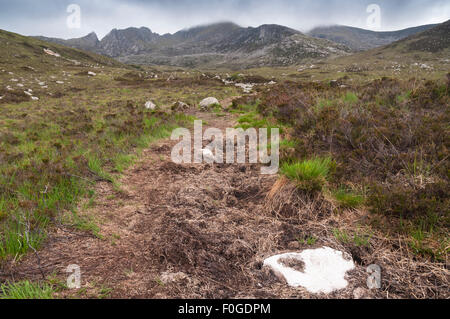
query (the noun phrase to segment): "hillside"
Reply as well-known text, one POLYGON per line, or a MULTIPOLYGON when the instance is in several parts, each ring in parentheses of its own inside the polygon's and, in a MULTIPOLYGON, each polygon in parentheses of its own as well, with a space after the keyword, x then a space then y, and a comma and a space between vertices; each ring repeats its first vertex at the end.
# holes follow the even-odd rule
POLYGON ((356 51, 362 51, 372 49, 378 47, 387 45, 394 42, 408 37, 415 34, 428 30, 436 26, 435 24, 431 25, 427 25, 415 27, 397 31, 387 32, 378 32, 352 27, 338 25, 334 26, 318 27, 307 33, 313 37, 325 39, 345 45, 356 51))
POLYGON ((16 68, 26 65, 38 69, 47 70, 50 68, 59 67, 63 65, 73 65, 122 66, 122 64, 110 58, 101 55, 72 48, 68 48, 65 43, 63 45, 47 42, 37 39, 20 35, 15 33, 0 30, 0 64, 16 68), (44 51, 49 49, 48 53, 44 51))
POLYGON ((97 37, 94 33, 83 38, 66 40, 39 37, 45 40, 110 56, 127 63, 167 65, 191 67, 204 66, 250 67, 269 66, 283 66, 297 64, 308 58, 323 58, 348 54, 350 50, 346 46, 321 39, 316 39, 303 34, 298 31, 279 25, 263 25, 256 28, 243 28, 235 24, 226 22, 196 27, 171 34, 160 35, 147 28, 130 28, 123 30, 114 29, 100 41, 96 41, 97 37))
POLYGON ((390 49, 401 48, 403 52, 412 52, 417 51, 435 53, 446 51, 450 48, 450 19, 448 21, 442 24, 438 25, 433 28, 413 36, 407 38, 401 41, 394 43, 385 49, 390 49))
POLYGON ((111 58, 93 53, 79 50, 56 44, 46 42, 6 31, 0 30, 0 84, 0 104, 24 102, 34 100, 38 100, 44 97, 60 96, 65 89, 67 85, 72 86, 75 79, 70 78, 71 74, 83 74, 83 78, 87 77, 90 71, 93 76, 105 68, 128 68, 125 65, 111 58))

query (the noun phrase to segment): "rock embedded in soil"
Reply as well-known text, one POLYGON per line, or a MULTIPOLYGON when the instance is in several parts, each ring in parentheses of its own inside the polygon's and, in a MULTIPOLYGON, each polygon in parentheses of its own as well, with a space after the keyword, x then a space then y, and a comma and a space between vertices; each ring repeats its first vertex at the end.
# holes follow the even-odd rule
POLYGON ((199 105, 202 110, 207 110, 211 107, 215 105, 220 105, 219 101, 215 98, 213 97, 209 97, 202 100, 199 105))
POLYGON ((190 107, 189 105, 183 102, 179 101, 175 103, 174 104, 171 108, 174 111, 179 112, 184 111, 189 109, 190 107))
POLYGON ((149 110, 153 110, 152 111, 156 109, 156 104, 155 104, 151 101, 147 101, 145 104, 145 108, 149 110))
POLYGON ((44 52, 49 55, 57 57, 61 57, 59 56, 61 55, 49 49, 44 49, 44 52))
POLYGON ((163 284, 169 284, 175 282, 183 281, 185 280, 189 280, 189 278, 185 273, 181 272, 174 273, 168 272, 164 272, 163 274, 162 272, 160 279, 163 284))
POLYGON ((323 248, 305 250, 300 253, 289 253, 272 256, 264 261, 264 266, 269 268, 281 279, 285 280, 290 287, 303 287, 311 293, 323 293, 328 294, 334 291, 346 288, 348 283, 345 277, 346 273, 355 267, 352 258, 344 258, 344 253, 328 247, 321 247, 323 248), (295 260, 302 264, 302 271, 297 270, 291 266, 287 266, 284 260, 295 260))

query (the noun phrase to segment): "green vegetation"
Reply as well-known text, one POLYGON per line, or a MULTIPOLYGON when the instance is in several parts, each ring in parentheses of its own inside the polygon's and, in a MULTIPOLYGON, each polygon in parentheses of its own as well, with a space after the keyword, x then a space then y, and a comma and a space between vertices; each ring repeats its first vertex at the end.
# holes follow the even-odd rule
POLYGON ((343 98, 344 102, 349 104, 353 104, 357 103, 359 99, 358 99, 357 95, 351 92, 347 92, 343 98))
MULTIPOLYGON (((0 189, 4 190, 0 203, 2 215, 0 242, 0 259, 10 255, 23 254, 30 248, 38 248, 45 235, 43 230, 53 216, 65 209, 73 210, 80 198, 87 195, 94 181, 105 181, 113 183, 118 188, 113 172, 121 172, 132 163, 134 151, 147 147, 155 141, 168 136, 173 128, 179 125, 187 126, 193 119, 182 114, 168 115, 164 113, 154 114, 144 111, 136 112, 130 111, 128 102, 124 104, 114 101, 117 114, 122 114, 122 120, 118 116, 110 117, 102 117, 103 108, 98 108, 92 118, 73 114, 61 118, 63 112, 55 113, 51 127, 45 114, 37 115, 24 134, 28 136, 40 136, 35 143, 21 137, 22 121, 16 120, 8 126, 8 133, 19 137, 17 142, 11 143, 0 136, 4 156, 20 155, 1 165, 0 189), (42 131, 41 127, 49 127, 42 131)), ((98 231, 91 222, 82 221, 73 215, 73 223, 77 228, 91 231, 98 235, 98 231)), ((2 116, 12 116, 7 112, 2 116)))
POLYGON ((13 89, 0 88, 0 148, 0 261, 12 256, 19 258, 30 249, 38 249, 46 237, 46 228, 56 219, 78 229, 91 232, 100 238, 98 222, 75 213, 81 199, 87 198, 86 208, 94 203, 91 187, 98 181, 113 183, 116 190, 120 190, 119 175, 132 164, 142 150, 159 139, 167 137, 176 126, 189 126, 193 118, 184 114, 161 110, 155 111, 145 110, 145 101, 151 99, 159 105, 171 105, 178 100, 183 100, 194 106, 200 98, 190 93, 199 91, 222 98, 234 92, 232 88, 223 93, 221 83, 206 80, 180 78, 169 85, 166 80, 148 78, 143 71, 140 80, 137 71, 130 72, 127 67, 111 59, 24 37, 0 31, 0 42, 9 40, 11 45, 2 47, 2 58, 9 71, 0 71, 0 80, 4 83, 11 83, 13 89), (88 77, 88 73, 96 63, 103 66, 94 77, 88 77), (25 88, 17 90, 10 78, 20 78, 25 88), (33 95, 39 97, 39 101, 32 101, 28 95, 23 94, 23 89, 32 89, 33 95), (44 53, 44 49, 49 48, 62 56, 56 57, 44 53), (128 81, 118 81, 121 77, 128 81), (178 86, 181 90, 172 90, 178 86))
POLYGON ((9 283, 0 285, 0 299, 52 299, 55 292, 53 288, 50 284, 46 283, 33 283, 29 281, 20 281, 22 282, 9 283))
POLYGON ((369 247, 370 245, 370 241, 372 236, 361 232, 359 230, 355 232, 352 234, 344 230, 340 230, 335 228, 334 230, 333 228, 333 234, 335 238, 339 241, 344 244, 349 244, 351 243, 357 247, 369 247))
POLYGON ((284 163, 281 168, 281 173, 290 179, 296 182, 299 188, 310 191, 321 191, 326 182, 331 169, 332 169, 333 165, 331 158, 312 158, 314 159, 304 160, 299 162, 291 163, 284 163))
POLYGON ((449 152, 450 144, 448 132, 450 119, 448 109, 450 102, 450 77, 430 80, 409 79, 405 81, 385 77, 356 84, 347 92, 326 83, 286 82, 263 94, 258 109, 259 114, 273 114, 276 119, 292 126, 293 140, 297 141, 295 159, 283 164, 280 172, 304 188, 320 191, 326 186, 332 200, 342 209, 356 208, 368 209, 371 213, 367 221, 377 231, 406 236, 413 252, 420 256, 434 260, 444 260, 448 252, 450 216, 449 211, 449 152), (324 162, 298 160, 311 157, 321 159, 331 156, 336 164, 331 175, 324 162), (351 189, 341 187, 343 185, 352 185, 351 189), (360 193, 356 189, 364 189, 364 195, 360 193))
POLYGON ((339 189, 333 192, 333 195, 336 200, 340 206, 340 207, 345 208, 356 208, 360 206, 364 203, 364 197, 350 190, 350 191, 344 188, 339 188, 339 189))
POLYGON ((298 238, 297 241, 301 244, 305 244, 311 246, 315 245, 318 239, 316 237, 312 236, 308 236, 305 238, 298 238))

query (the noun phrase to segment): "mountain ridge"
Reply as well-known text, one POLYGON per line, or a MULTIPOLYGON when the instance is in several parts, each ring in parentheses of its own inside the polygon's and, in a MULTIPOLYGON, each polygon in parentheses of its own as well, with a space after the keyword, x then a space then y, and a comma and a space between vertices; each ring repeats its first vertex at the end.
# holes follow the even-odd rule
POLYGON ((153 32, 147 27, 119 29, 113 29, 100 40, 93 31, 85 37, 65 40, 54 38, 36 37, 43 40, 93 52, 115 58, 124 63, 167 65, 187 67, 209 66, 214 67, 227 66, 236 67, 285 66, 302 63, 306 60, 327 58, 335 56, 344 56, 353 52, 362 51, 385 46, 434 28, 439 25, 427 25, 410 28, 397 31, 379 32, 344 26, 318 27, 307 33, 303 33, 285 26, 274 24, 266 24, 256 27, 242 27, 232 22, 220 22, 212 24, 197 26, 162 35, 153 32))
POLYGON ((375 31, 343 25, 334 25, 317 27, 308 32, 308 35, 318 38, 327 39, 331 41, 345 45, 356 51, 363 51, 372 49, 377 47, 381 47, 403 39, 413 35, 434 28, 440 24, 429 24, 393 31, 375 31))
POLYGON ((266 24, 256 27, 243 27, 231 22, 220 22, 214 24, 199 26, 181 30, 175 33, 160 35, 145 27, 137 28, 133 27, 121 30, 113 29, 100 41, 94 32, 82 38, 64 40, 55 38, 36 37, 43 40, 97 53, 106 55, 127 63, 148 64, 157 64, 192 67, 203 65, 211 65, 216 66, 223 65, 250 66, 280 66, 298 63, 305 59, 314 58, 323 58, 348 54, 351 50, 343 45, 333 43, 327 40, 313 38, 291 28, 274 24, 266 24))

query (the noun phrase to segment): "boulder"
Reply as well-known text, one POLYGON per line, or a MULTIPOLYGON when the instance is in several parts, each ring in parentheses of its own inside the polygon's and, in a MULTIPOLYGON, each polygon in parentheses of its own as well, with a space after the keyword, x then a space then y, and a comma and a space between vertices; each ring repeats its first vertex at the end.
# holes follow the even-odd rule
POLYGON ((220 105, 219 101, 216 98, 212 97, 208 97, 201 101, 199 105, 201 109, 201 110, 205 111, 209 110, 212 106, 216 105, 220 105))

